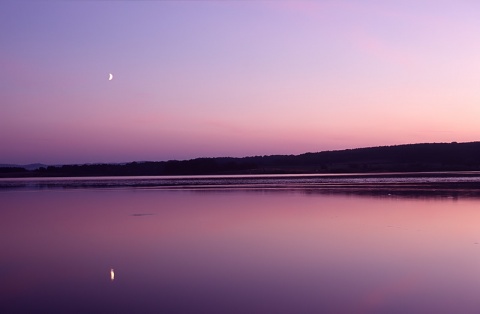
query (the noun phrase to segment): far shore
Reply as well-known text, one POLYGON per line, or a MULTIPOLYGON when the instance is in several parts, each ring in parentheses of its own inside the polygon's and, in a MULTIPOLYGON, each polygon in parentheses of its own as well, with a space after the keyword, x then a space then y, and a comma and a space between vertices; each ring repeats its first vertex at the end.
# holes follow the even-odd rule
POLYGON ((344 194, 367 195, 390 197, 395 196, 424 197, 446 197, 450 198, 465 197, 480 197, 480 171, 460 171, 458 172, 434 172, 380 173, 317 174, 248 175, 216 175, 194 176, 152 176, 122 177, 68 177, 46 178, 6 178, 0 179, 0 190, 6 191, 11 190, 77 189, 115 189, 128 188, 154 190, 219 191, 279 192, 286 191, 313 194, 344 194))

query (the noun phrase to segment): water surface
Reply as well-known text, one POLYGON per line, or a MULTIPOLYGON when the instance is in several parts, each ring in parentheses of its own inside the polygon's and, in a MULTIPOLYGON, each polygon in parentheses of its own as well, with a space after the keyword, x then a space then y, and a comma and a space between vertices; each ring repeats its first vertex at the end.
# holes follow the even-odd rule
POLYGON ((88 188, 74 189, 0 189, 0 312, 75 313, 364 313, 480 313, 480 199, 473 196, 369 194, 332 193, 313 189, 176 189, 119 187, 103 189, 88 188))

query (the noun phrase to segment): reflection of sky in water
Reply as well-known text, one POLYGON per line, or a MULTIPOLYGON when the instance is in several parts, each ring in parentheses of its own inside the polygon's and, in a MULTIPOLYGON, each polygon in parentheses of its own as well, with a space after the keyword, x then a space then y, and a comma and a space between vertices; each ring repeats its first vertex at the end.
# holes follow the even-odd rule
POLYGON ((456 200, 436 198, 414 199, 385 198, 305 194, 292 192, 278 193, 237 191, 232 193, 146 190, 82 190, 1 191, 0 232, 2 258, 0 262, 0 312, 33 309, 38 312, 179 312, 238 313, 399 312, 454 312, 471 313, 480 309, 477 291, 480 287, 480 213, 478 200, 460 198, 456 200), (110 269, 110 279, 104 275, 110 269))
POLYGON ((473 183, 480 184, 480 171, 461 171, 456 172, 403 173, 351 174, 331 174, 267 175, 228 175, 220 176, 216 175, 194 176, 162 176, 130 177, 77 177, 55 178, 0 178, 0 188, 32 189, 47 188, 66 188, 81 187, 85 188, 98 187, 202 187, 226 187, 230 188, 239 187, 279 187, 296 188, 313 187, 320 188, 333 185, 338 186, 354 185, 358 187, 369 185, 379 186, 404 184, 402 185, 464 183, 473 183))

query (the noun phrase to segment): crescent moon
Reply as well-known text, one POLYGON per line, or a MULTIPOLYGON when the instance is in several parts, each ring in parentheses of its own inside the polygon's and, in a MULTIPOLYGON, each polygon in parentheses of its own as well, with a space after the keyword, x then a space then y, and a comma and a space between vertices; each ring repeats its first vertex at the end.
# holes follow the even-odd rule
POLYGON ((107 80, 111 81, 113 78, 113 74, 109 73, 109 79, 107 80))

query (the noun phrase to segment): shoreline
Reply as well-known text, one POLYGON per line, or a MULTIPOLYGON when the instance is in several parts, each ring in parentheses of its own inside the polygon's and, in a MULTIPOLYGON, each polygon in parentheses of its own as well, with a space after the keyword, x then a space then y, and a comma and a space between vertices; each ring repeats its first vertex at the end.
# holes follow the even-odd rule
POLYGON ((24 190, 93 189, 129 189, 195 191, 289 191, 307 193, 371 195, 418 195, 447 196, 456 197, 461 196, 480 197, 480 172, 470 172, 453 172, 389 173, 349 174, 333 175, 329 174, 287 175, 264 175, 254 176, 250 175, 212 176, 127 177, 79 177, 45 178, 20 178, 0 179, 0 191, 24 190))

